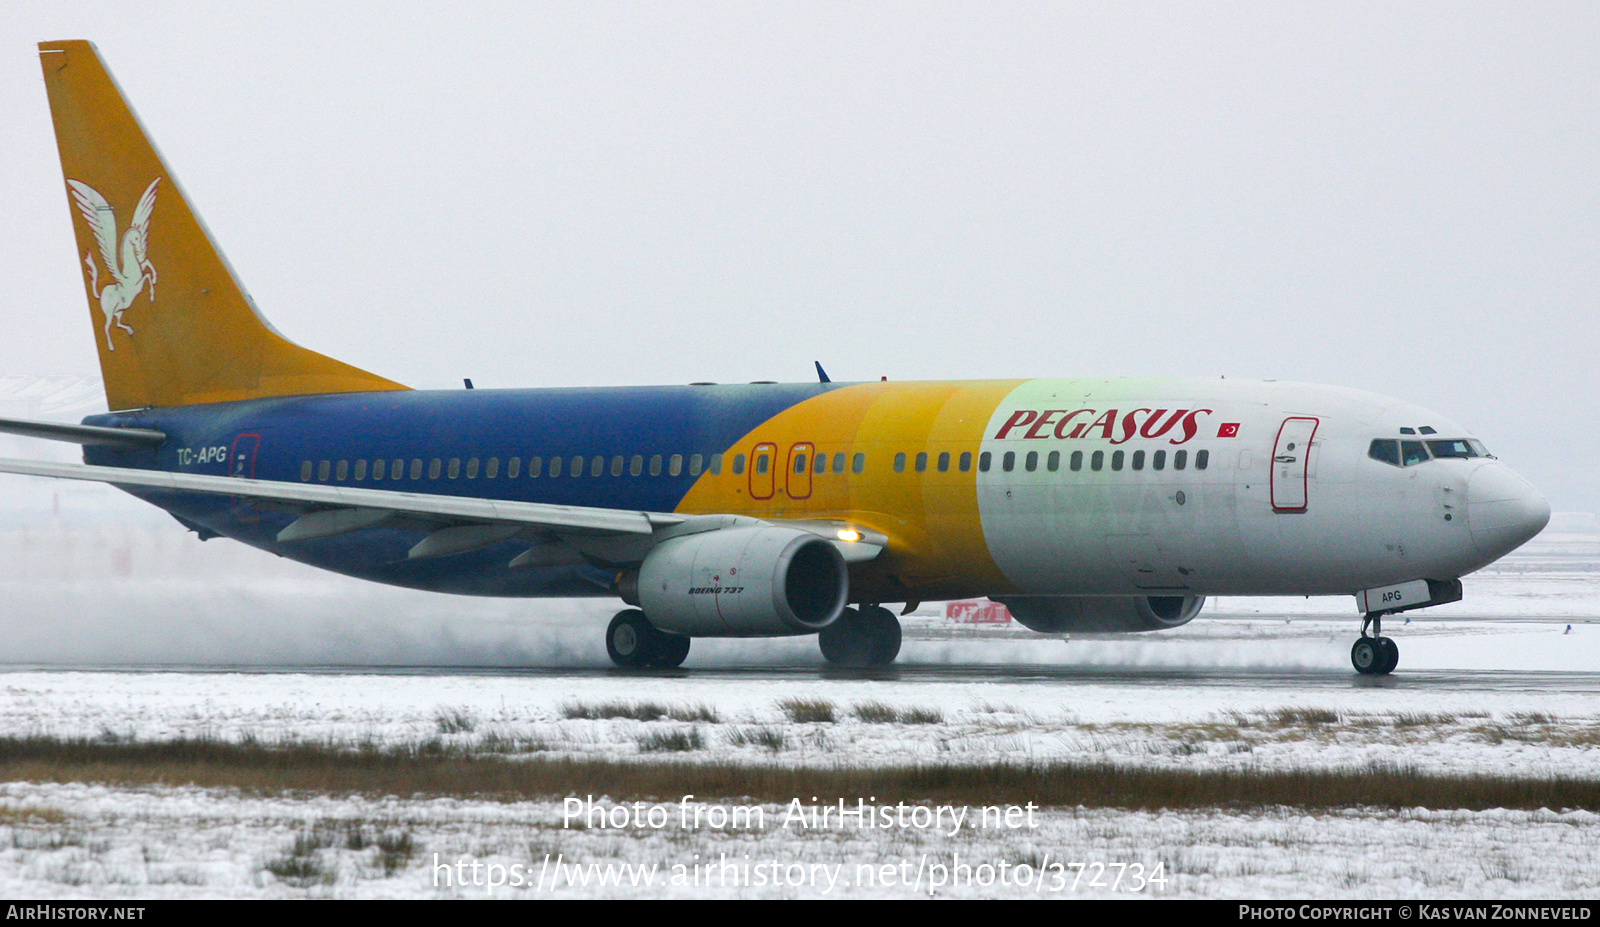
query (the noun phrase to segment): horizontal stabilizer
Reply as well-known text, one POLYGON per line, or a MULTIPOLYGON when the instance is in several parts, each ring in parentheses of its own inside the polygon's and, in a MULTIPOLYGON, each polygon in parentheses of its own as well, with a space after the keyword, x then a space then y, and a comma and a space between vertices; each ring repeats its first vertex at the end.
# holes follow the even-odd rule
POLYGON ((0 433, 6 433, 86 445, 128 447, 126 448, 154 447, 163 443, 168 436, 157 430, 137 428, 121 428, 32 421, 0 418, 0 433))

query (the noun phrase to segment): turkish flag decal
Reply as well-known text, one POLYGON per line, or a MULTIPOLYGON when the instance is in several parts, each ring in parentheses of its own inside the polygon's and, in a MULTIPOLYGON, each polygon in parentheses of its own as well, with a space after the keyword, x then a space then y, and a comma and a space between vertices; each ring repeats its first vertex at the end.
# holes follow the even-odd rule
POLYGON ((1237 437, 1239 432, 1240 423, 1224 423, 1220 425, 1217 437, 1222 438, 1228 438, 1237 437))

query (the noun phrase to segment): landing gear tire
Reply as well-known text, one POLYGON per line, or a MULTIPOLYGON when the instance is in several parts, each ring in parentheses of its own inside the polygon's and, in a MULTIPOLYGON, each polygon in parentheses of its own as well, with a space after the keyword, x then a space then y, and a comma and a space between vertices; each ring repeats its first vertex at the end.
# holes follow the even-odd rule
POLYGON ((661 632, 650 624, 644 613, 636 609, 629 609, 618 613, 611 621, 606 634, 607 654, 616 666, 628 668, 676 668, 685 660, 690 648, 690 637, 661 632))
POLYGON ((1392 673, 1399 663, 1399 652, 1398 647, 1394 640, 1386 637, 1378 637, 1377 642, 1382 660, 1380 667, 1376 672, 1380 675, 1392 673))
POLYGON ((851 667, 883 666, 892 663, 900 650, 902 634, 899 622, 892 612, 880 607, 870 607, 859 610, 847 609, 831 624, 818 633, 819 647, 825 659, 836 666, 851 667))
POLYGON ((1357 672, 1366 675, 1386 675, 1392 673, 1398 664, 1399 658, 1398 646, 1393 640, 1386 637, 1367 637, 1363 636, 1354 643, 1351 652, 1351 661, 1357 672))
POLYGON ((1351 652, 1351 662, 1358 673, 1365 675, 1376 674, 1382 662, 1382 657, 1374 638, 1361 637, 1353 644, 1351 652))
POLYGON ((1364 615, 1360 636, 1352 647, 1351 660, 1357 672, 1366 675, 1388 675, 1397 667, 1399 659, 1399 648, 1393 640, 1382 636, 1381 631, 1382 620, 1387 613, 1383 611, 1374 611, 1364 615), (1367 635, 1370 628, 1371 636, 1367 635))

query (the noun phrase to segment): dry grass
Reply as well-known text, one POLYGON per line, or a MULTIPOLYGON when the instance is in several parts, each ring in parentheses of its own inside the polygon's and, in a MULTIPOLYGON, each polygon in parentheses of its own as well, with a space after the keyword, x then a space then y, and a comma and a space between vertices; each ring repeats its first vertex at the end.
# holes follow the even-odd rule
POLYGON ((789 698, 778 702, 778 706, 793 723, 832 723, 836 720, 834 703, 825 699, 813 698, 789 698))
POLYGON ((917 708, 899 709, 887 704, 875 701, 855 704, 852 709, 852 714, 859 720, 866 723, 937 724, 944 722, 944 712, 937 708, 917 708))
POLYGON ((620 719, 640 721, 672 720, 676 721, 716 723, 721 719, 713 707, 700 703, 689 705, 665 704, 648 701, 638 702, 612 701, 599 703, 571 702, 562 705, 560 709, 562 717, 571 720, 599 720, 620 719))
POLYGON ((827 802, 873 794, 879 802, 943 802, 979 805, 1034 802, 1039 805, 1156 809, 1285 806, 1316 810, 1354 807, 1460 809, 1600 809, 1600 781, 1570 778, 1424 773, 1411 768, 1384 766, 1361 770, 1305 770, 1125 768, 1086 762, 990 762, 967 765, 902 765, 864 768, 739 763, 487 756, 435 745, 427 749, 352 749, 302 744, 277 747, 198 740, 140 743, 17 737, 0 739, 0 776, 6 780, 218 787, 276 793, 295 791, 343 794, 476 796, 511 800, 582 793, 607 794, 615 800, 676 800, 684 794, 785 803, 800 794, 827 802))
POLYGON ((669 752, 688 752, 703 749, 705 745, 704 737, 698 728, 689 730, 651 731, 639 737, 636 741, 641 752, 646 753, 669 752))
POLYGON ((763 748, 775 753, 781 751, 786 743, 786 735, 780 727, 757 726, 755 727, 738 727, 731 730, 728 736, 729 743, 734 746, 754 746, 763 748))

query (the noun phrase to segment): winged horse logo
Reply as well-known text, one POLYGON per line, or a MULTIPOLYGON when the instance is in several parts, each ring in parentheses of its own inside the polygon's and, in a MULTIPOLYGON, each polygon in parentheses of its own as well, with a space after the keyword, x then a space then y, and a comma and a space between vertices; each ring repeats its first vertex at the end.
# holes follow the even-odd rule
POLYGON ((101 310, 105 316, 105 333, 108 350, 114 350, 111 331, 113 324, 132 335, 134 330, 122 321, 123 312, 129 307, 148 281, 150 286, 150 301, 154 302, 157 273, 147 256, 148 232, 160 177, 151 182, 138 201, 130 224, 118 248, 116 218, 113 209, 99 192, 79 181, 67 179, 73 199, 95 235, 102 257, 113 280, 102 289, 98 285, 99 270, 91 252, 86 252, 85 262, 89 270, 91 290, 98 296, 101 310))

